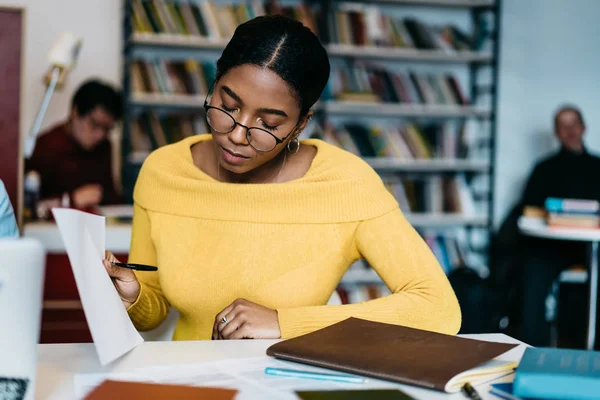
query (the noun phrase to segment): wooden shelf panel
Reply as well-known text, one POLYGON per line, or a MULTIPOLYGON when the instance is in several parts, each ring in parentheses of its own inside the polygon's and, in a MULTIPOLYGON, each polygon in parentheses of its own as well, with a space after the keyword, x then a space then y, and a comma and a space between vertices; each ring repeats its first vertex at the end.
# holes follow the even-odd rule
MULTIPOLYGON (((475 62, 482 63, 493 61, 492 54, 469 51, 446 52, 441 50, 422 50, 410 48, 363 46, 340 44, 328 44, 326 48, 330 56, 379 59, 391 59, 413 61, 438 62, 465 63, 471 63, 475 62)), ((130 45, 146 47, 171 48, 183 48, 203 50, 223 50, 230 39, 211 39, 192 36, 165 34, 134 33, 129 41, 130 45)))
MULTIPOLYGON (((315 104, 315 110, 322 110, 327 113, 342 115, 348 114, 353 115, 369 115, 399 117, 434 117, 455 118, 474 117, 487 118, 491 117, 491 111, 485 108, 470 106, 444 105, 401 104, 387 103, 374 103, 343 101, 328 101, 315 104)), ((191 95, 148 93, 132 93, 129 103, 134 106, 151 107, 169 107, 202 109, 206 94, 191 95)))
POLYGON ((132 92, 129 102, 132 105, 150 107, 171 107, 182 108, 203 109, 204 101, 207 95, 203 94, 193 95, 171 94, 147 93, 139 93, 132 92))
POLYGON ((496 6, 496 0, 363 0, 363 2, 372 3, 399 5, 429 6, 442 7, 471 8, 490 8, 496 6))
POLYGON ((485 63, 493 61, 492 54, 469 51, 446 52, 442 50, 422 50, 410 48, 385 47, 367 46, 361 46, 342 44, 328 44, 326 48, 330 56, 376 59, 388 59, 412 61, 435 62, 460 63, 485 63))
POLYGON ((483 215, 478 215, 470 216, 457 213, 404 213, 405 216, 412 225, 417 228, 433 228, 440 227, 463 226, 472 226, 487 227, 488 221, 487 217, 483 215))
POLYGON ((408 159, 386 158, 365 158, 364 160, 374 169, 380 171, 411 171, 434 172, 461 171, 488 172, 490 165, 489 160, 448 159, 408 159))
MULTIPOLYGON (((410 160, 390 158, 363 158, 374 170, 383 171, 429 172, 433 173, 446 172, 489 172, 489 162, 484 160, 480 161, 453 159, 424 159, 410 160)), ((132 152, 127 159, 132 164, 142 164, 149 154, 148 152, 132 152)))
POLYGON ((342 101, 325 101, 322 106, 325 112, 331 114, 369 115, 397 117, 447 117, 451 118, 476 117, 489 118, 491 115, 491 111, 480 107, 468 106, 446 105, 397 104, 389 103, 373 103, 342 101))
POLYGON ((130 39, 129 43, 135 45, 165 47, 183 47, 205 49, 211 49, 220 50, 224 49, 230 39, 211 39, 194 36, 190 36, 167 34, 158 34, 134 33, 130 39))

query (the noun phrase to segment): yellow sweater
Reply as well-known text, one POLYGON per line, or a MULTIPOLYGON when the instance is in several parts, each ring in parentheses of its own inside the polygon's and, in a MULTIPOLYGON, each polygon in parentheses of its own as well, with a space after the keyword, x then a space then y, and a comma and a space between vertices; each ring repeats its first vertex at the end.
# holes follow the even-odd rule
POLYGON ((140 330, 152 329, 164 320, 171 305, 181 313, 174 335, 175 340, 210 339, 215 315, 237 298, 243 298, 277 310, 282 337, 288 338, 308 333, 351 317, 356 317, 450 334, 458 333, 461 319, 459 305, 449 282, 429 248, 402 215, 394 198, 388 193, 377 174, 358 157, 318 140, 304 140, 301 145, 317 147, 317 153, 306 175, 300 179, 281 184, 234 184, 218 182, 193 165, 190 147, 197 142, 212 138, 202 134, 162 148, 152 153, 143 165, 136 186, 130 262, 159 265, 159 272, 136 272, 142 287, 139 299, 127 310, 134 324, 140 330), (325 305, 349 266, 360 258, 366 259, 392 291, 392 295, 359 304, 335 306, 325 305))

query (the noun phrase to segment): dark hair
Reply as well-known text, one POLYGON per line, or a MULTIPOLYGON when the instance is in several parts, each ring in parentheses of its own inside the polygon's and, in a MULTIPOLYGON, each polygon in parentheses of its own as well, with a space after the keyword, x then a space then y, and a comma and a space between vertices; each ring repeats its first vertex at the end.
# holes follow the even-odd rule
POLYGON ((565 112, 574 112, 578 117, 581 124, 585 127, 585 124, 584 119, 582 113, 579 108, 573 105, 564 105, 557 109, 557 110, 554 115, 554 123, 555 131, 558 127, 558 121, 561 114, 565 112))
POLYGON ((328 56, 326 51, 316 35, 308 28, 299 22, 280 15, 260 16, 238 26, 218 61, 216 76, 217 80, 234 67, 248 64, 270 69, 283 79, 290 86, 298 101, 301 111, 301 116, 306 115, 310 108, 319 98, 329 79, 330 67, 328 56))
POLYGON ((72 108, 76 107, 78 115, 84 116, 91 112, 95 107, 100 106, 106 110, 115 120, 120 120, 123 115, 122 95, 112 87, 98 80, 88 80, 78 88, 72 100, 72 108))

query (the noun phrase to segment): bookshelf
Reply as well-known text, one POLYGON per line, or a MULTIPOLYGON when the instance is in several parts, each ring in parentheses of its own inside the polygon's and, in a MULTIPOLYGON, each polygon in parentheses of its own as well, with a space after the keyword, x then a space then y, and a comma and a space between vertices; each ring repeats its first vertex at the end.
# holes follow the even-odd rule
MULTIPOLYGON (((485 269, 489 237, 492 228, 498 71, 500 0, 335 0, 317 1, 285 0, 274 8, 265 2, 240 0, 194 1, 202 13, 207 11, 206 3, 212 3, 215 11, 227 13, 229 6, 238 23, 250 16, 273 11, 306 17, 308 8, 315 12, 314 20, 304 20, 305 24, 317 28, 332 61, 332 79, 321 100, 315 107, 314 131, 324 139, 341 131, 347 138, 336 143, 365 159, 385 180, 390 177, 398 189, 398 179, 404 182, 424 180, 425 202, 435 205, 431 210, 402 208, 406 218, 427 240, 436 255, 457 243, 463 253, 472 252, 478 257, 461 257, 459 264, 469 264, 477 258, 485 260, 474 269, 485 269), (355 124, 364 124, 366 131, 397 135, 405 142, 402 154, 375 146, 367 153, 357 146, 345 147, 348 141, 356 132, 355 124), (344 17, 353 23, 365 24, 373 18, 373 9, 381 9, 377 16, 395 29, 393 35, 374 44, 369 38, 348 30, 352 25, 343 26, 344 17), (425 30, 434 37, 434 44, 416 36, 415 30, 425 30), (436 184, 454 186, 454 195, 435 188, 436 184), (471 244, 471 237, 484 235, 484 243, 471 244), (468 207, 463 203, 466 188, 471 192, 468 207), (375 91, 373 82, 383 82, 383 91, 375 91), (433 23, 428 21, 428 13, 435 13, 433 23), (363 76, 355 81, 347 80, 348 76, 363 76), (468 27, 455 25, 455 18, 468 27), (444 240, 434 239, 438 233, 444 240), (446 26, 437 26, 443 19, 446 26)), ((140 23, 133 20, 134 11, 147 6, 148 0, 124 0, 124 48, 123 85, 126 102, 122 149, 122 177, 124 197, 130 200, 138 171, 151 149, 132 147, 133 124, 149 112, 155 120, 169 119, 181 113, 201 119, 206 91, 202 89, 211 82, 211 73, 206 65, 214 63, 226 45, 234 26, 206 26, 194 34, 173 26, 162 29, 140 29, 140 23), (191 58, 198 63, 200 80, 195 89, 164 88, 165 82, 148 87, 148 72, 141 78, 132 73, 132 67, 141 61, 152 64, 155 70, 166 70, 191 58)), ((376 273, 361 264, 360 268, 353 267, 344 278, 343 284, 378 284, 380 280, 376 273)), ((187 0, 153 0, 158 3, 186 4, 187 0)), ((221 14, 216 23, 226 24, 221 14)))

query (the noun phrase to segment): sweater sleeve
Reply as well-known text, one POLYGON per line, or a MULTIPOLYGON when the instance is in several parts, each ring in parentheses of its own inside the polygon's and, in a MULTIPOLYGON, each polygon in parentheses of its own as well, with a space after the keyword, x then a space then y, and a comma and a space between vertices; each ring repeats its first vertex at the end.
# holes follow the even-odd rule
POLYGON ((461 316, 459 304, 447 278, 434 256, 426 244, 397 208, 377 218, 360 222, 355 233, 355 242, 358 253, 369 262, 391 291, 391 295, 358 304, 335 306, 314 306, 278 310, 279 320, 282 338, 290 338, 317 330, 351 317, 355 317, 380 322, 402 325, 415 328, 449 334, 456 334, 460 328, 461 316))
MULTIPOLYGON (((163 293, 160 286, 159 272, 148 272, 134 271, 141 285, 141 291, 135 303, 128 308, 129 315, 135 327, 139 330, 144 331, 152 329, 156 327, 166 318, 170 305, 163 293)), ((156 251, 151 236, 151 229, 149 217, 147 211, 137 203, 134 203, 134 210, 131 245, 130 249, 129 262, 150 265, 156 265, 157 261, 156 251)))

